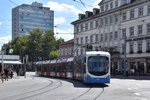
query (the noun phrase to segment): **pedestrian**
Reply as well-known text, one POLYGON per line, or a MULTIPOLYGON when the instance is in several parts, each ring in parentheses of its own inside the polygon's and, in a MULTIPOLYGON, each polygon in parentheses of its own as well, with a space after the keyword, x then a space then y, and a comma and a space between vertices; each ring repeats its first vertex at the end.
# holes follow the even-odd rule
POLYGON ((7 80, 8 81, 9 72, 8 68, 5 68, 4 70, 5 78, 5 82, 7 80))
POLYGON ((19 76, 19 68, 16 69, 17 76, 19 76))
POLYGON ((4 82, 4 73, 1 67, 0 69, 0 78, 2 82, 3 84, 4 82))
POLYGON ((128 77, 129 75, 129 70, 128 66, 126 66, 125 71, 126 76, 128 77))
POLYGON ((13 75, 13 71, 10 67, 9 72, 10 77, 12 80, 14 73, 13 75))

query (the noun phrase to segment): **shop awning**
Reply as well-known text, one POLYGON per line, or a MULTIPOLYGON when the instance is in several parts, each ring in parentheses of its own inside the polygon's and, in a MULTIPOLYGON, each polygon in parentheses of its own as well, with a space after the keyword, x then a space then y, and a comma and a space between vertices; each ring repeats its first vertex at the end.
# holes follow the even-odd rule
MULTIPOLYGON (((22 64, 22 62, 18 61, 3 61, 4 64, 22 64)), ((0 64, 2 62, 0 59, 0 64)))

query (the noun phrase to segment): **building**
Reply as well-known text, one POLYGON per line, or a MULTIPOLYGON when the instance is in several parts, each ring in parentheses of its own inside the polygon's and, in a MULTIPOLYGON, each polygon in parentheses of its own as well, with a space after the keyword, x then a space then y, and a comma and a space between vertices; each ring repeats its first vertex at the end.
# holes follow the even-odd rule
POLYGON ((59 45, 60 58, 66 58, 73 57, 74 51, 74 39, 70 39, 72 40, 67 41, 64 43, 59 45))
POLYGON ((86 11, 85 14, 79 14, 79 19, 71 23, 74 25, 74 35, 75 48, 78 47, 78 49, 75 53, 75 55, 80 55, 85 53, 86 49, 86 45, 92 45, 94 51, 98 48, 99 50, 104 49, 108 50, 111 53, 112 57, 112 67, 116 69, 117 69, 118 73, 123 71, 125 67, 129 66, 129 69, 133 69, 137 72, 140 72, 140 74, 150 74, 150 1, 148 0, 102 0, 99 4, 99 9, 95 8, 91 11, 86 11), (123 63, 126 62, 126 64, 123 63))
POLYGON ((41 3, 34 2, 30 5, 26 4, 23 4, 12 9, 12 39, 15 39, 16 37, 24 35, 36 28, 43 29, 41 30, 46 31, 50 30, 53 31, 54 25, 54 11, 50 10, 51 9, 47 7, 43 7, 43 4, 41 3))

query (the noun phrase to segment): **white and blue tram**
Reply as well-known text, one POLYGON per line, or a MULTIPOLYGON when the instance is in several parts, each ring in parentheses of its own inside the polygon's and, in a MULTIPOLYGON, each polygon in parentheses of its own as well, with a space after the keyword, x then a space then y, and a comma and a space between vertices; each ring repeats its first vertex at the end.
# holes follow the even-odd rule
POLYGON ((108 52, 102 51, 87 51, 85 55, 83 56, 73 57, 65 59, 58 59, 46 61, 41 61, 36 63, 36 71, 37 75, 53 77, 66 78, 72 79, 79 80, 85 83, 110 83, 110 55, 108 52))

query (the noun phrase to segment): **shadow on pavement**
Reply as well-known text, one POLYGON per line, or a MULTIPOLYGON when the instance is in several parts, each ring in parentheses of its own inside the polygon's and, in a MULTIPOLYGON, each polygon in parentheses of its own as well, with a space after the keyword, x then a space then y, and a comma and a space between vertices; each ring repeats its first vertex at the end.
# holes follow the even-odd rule
POLYGON ((117 75, 115 76, 111 76, 111 78, 116 79, 128 79, 141 80, 150 80, 150 76, 127 76, 129 77, 121 75, 117 75))
MULTIPOLYGON (((44 78, 56 79, 64 81, 66 81, 73 84, 74 87, 79 88, 105 88, 110 86, 106 84, 88 84, 84 83, 81 81, 69 79, 63 78, 47 77, 44 78)), ((43 77, 41 76, 33 76, 36 77, 43 77)))

